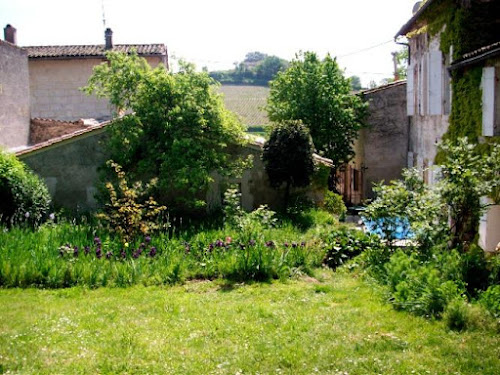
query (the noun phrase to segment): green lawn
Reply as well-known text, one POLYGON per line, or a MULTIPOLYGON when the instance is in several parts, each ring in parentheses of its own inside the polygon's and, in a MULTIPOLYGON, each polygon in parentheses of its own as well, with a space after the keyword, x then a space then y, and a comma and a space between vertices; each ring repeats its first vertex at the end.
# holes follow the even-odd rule
POLYGON ((369 285, 349 274, 320 271, 319 282, 311 278, 295 281, 245 285, 205 281, 192 281, 181 286, 159 287, 102 288, 95 290, 76 288, 55 290, 15 289, 0 290, 0 373, 21 374, 316 374, 500 374, 500 335, 481 331, 461 333, 447 331, 442 322, 434 322, 392 310, 369 285))

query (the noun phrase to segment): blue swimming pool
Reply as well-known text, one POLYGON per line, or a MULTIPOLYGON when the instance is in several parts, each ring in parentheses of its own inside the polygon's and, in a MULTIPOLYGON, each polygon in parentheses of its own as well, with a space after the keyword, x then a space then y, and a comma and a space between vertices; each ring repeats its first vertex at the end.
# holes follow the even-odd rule
POLYGON ((376 221, 370 220, 364 217, 362 219, 366 229, 369 233, 376 234, 383 238, 387 237, 382 229, 385 228, 393 233, 393 238, 400 239, 409 239, 414 237, 414 234, 412 233, 408 219, 404 218, 388 219, 380 219, 376 221))

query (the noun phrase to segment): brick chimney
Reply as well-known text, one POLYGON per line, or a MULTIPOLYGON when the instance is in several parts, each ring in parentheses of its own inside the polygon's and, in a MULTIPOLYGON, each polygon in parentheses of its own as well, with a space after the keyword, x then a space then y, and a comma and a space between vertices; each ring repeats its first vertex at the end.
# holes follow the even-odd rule
POLYGON ((113 33, 111 29, 109 28, 108 27, 105 31, 105 48, 106 50, 110 50, 113 48, 112 35, 113 33))
POLYGON ((16 29, 9 24, 8 23, 4 29, 4 40, 10 43, 15 45, 17 44, 16 29))

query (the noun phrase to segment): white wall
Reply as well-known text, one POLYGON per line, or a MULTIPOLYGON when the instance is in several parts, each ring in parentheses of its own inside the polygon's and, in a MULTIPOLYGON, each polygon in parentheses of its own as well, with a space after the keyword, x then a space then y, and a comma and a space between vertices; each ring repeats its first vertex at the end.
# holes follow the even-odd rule
MULTIPOLYGON (((106 99, 100 99, 94 96, 88 96, 78 89, 86 86, 94 66, 103 63, 104 59, 63 59, 59 60, 41 59, 29 59, 29 74, 31 97, 31 117, 45 118, 72 121, 82 118, 110 119, 113 114, 113 110, 106 99)), ((160 58, 149 58, 148 62, 155 67, 160 61, 160 58)))

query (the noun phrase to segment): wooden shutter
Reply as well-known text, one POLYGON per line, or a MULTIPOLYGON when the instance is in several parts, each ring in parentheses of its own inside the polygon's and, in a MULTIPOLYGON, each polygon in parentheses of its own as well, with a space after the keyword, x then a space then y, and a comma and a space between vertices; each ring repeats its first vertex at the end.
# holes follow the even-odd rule
POLYGON ((443 76, 442 51, 430 51, 429 56, 429 60, 428 69, 429 73, 428 90, 429 93, 428 100, 429 115, 441 115, 443 106, 443 76))
POLYGON ((494 120, 495 88, 495 67, 483 67, 481 86, 482 90, 482 136, 494 136, 494 120))
POLYGON ((409 64, 407 74, 407 114, 408 116, 412 116, 414 115, 415 103, 414 82, 414 71, 415 65, 413 64, 409 64))

